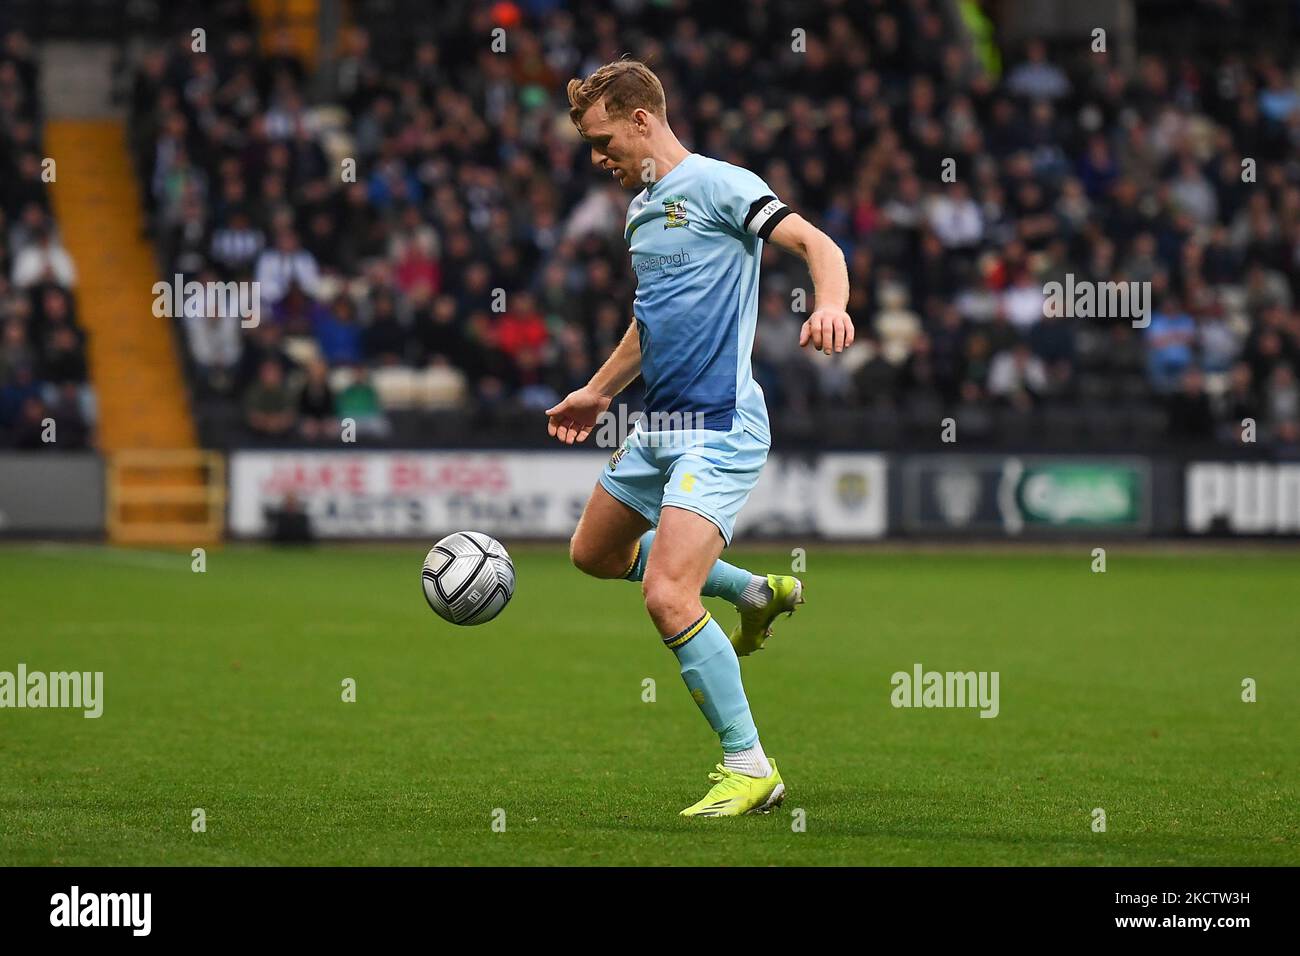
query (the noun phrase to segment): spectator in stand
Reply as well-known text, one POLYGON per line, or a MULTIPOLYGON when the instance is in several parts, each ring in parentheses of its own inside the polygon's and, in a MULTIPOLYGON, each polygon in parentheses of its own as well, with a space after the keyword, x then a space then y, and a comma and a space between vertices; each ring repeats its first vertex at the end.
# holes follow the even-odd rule
POLYGON ((314 337, 320 324, 332 320, 333 316, 328 307, 316 299, 306 294, 295 281, 290 286, 286 295, 270 310, 272 322, 280 327, 286 337, 293 338, 297 337, 306 338, 314 337))
POLYGON ((529 352, 535 357, 548 345, 548 332, 544 321, 536 306, 536 299, 531 292, 521 291, 510 296, 509 306, 496 325, 494 342, 496 347, 512 360, 517 360, 522 353, 529 352))
POLYGON ((1042 320, 1045 306, 1045 298, 1042 285, 1036 281, 1027 269, 1020 269, 1012 283, 1001 295, 1001 305, 1002 313, 1010 324, 1017 330, 1017 334, 1031 334, 1031 330, 1042 320))
POLYGON ((400 365, 405 363, 410 349, 408 332, 397 317, 395 300, 391 294, 381 291, 372 298, 370 320, 362 334, 362 349, 366 359, 371 365, 400 365))
POLYGON ((1209 440, 1214 435, 1214 416, 1209 398, 1205 391, 1205 378, 1197 367, 1190 367, 1182 374, 1179 389, 1167 399, 1170 433, 1183 440, 1197 442, 1209 440))
POLYGON ((247 209, 240 207, 231 211, 227 223, 214 230, 210 250, 211 259, 222 271, 224 279, 241 278, 251 274, 265 246, 265 238, 261 230, 255 227, 247 209))
POLYGON ((317 359, 307 363, 305 381, 299 397, 298 409, 301 435, 306 441, 320 441, 339 438, 339 431, 333 392, 329 382, 329 367, 323 360, 317 359))
POLYGON ((289 435, 297 422, 297 405, 293 391, 288 385, 280 364, 272 360, 263 361, 259 368, 257 381, 246 391, 243 401, 246 426, 258 437, 278 438, 289 435))
POLYGON ((1196 344, 1201 366, 1206 373, 1219 374, 1229 372, 1240 353, 1242 345, 1237 334, 1222 315, 1199 315, 1197 319, 1197 333, 1196 344))
POLYGON ((931 358, 935 371, 936 383, 940 397, 946 406, 953 406, 959 397, 964 368, 963 352, 969 332, 959 310, 954 305, 945 305, 942 309, 940 323, 930 334, 931 346, 931 358))
POLYGON ((55 423, 55 434, 57 443, 60 448, 71 450, 81 450, 90 447, 93 442, 93 424, 86 412, 82 391, 75 382, 67 381, 52 389, 47 414, 55 423))
POLYGON ((57 385, 68 383, 75 386, 87 381, 87 366, 83 344, 75 329, 68 324, 50 330, 46 336, 41 364, 42 379, 57 385))
POLYGON ((1034 355, 1043 362, 1049 381, 1048 391, 1055 396, 1061 396, 1070 392, 1074 384, 1074 370, 1076 355, 1075 336, 1073 326, 1074 320, 1065 316, 1049 303, 1044 304, 1039 320, 1029 331, 1026 341, 1034 355))
POLYGON ((364 365, 358 364, 352 368, 352 380, 337 396, 335 404, 336 410, 345 427, 351 422, 355 428, 357 437, 386 438, 392 429, 383 410, 377 393, 370 379, 369 373, 364 365))
POLYGON ((977 247, 983 237, 984 226, 982 213, 970 195, 967 185, 961 180, 950 186, 947 192, 936 197, 931 203, 927 223, 947 250, 968 250, 977 247))
POLYGON ((1012 69, 1007 78, 1007 88, 1013 94, 1030 100, 1049 99, 1061 99, 1070 93, 1070 83, 1064 72, 1049 61, 1046 43, 1038 38, 1028 41, 1025 53, 1025 60, 1012 69))
POLYGON ((201 386, 223 394, 232 388, 243 348, 240 317, 220 315, 216 309, 208 315, 201 314, 201 310, 187 307, 184 321, 189 349, 199 375, 201 386))
POLYGON ((1221 440, 1231 440, 1226 436, 1235 436, 1244 419, 1254 419, 1258 425, 1260 404, 1249 364, 1245 362, 1238 362, 1230 370, 1227 389, 1219 398, 1217 404, 1216 418, 1224 424, 1219 427, 1221 440))
POLYGON ((41 141, 39 66, 29 41, 17 30, 0 36, 0 174, 0 259, 0 448, 7 445, 54 450, 86 447, 92 440, 94 397, 89 385, 85 333, 77 323, 71 291, 78 281, 75 265, 60 239, 57 225, 52 217, 46 177, 51 170, 41 158, 49 152, 41 141))
POLYGON ((32 230, 30 242, 21 249, 15 257, 12 269, 12 282, 18 289, 29 289, 41 284, 51 283, 70 290, 76 283, 76 271, 70 256, 53 236, 48 226, 42 225, 32 230))
POLYGON ((1297 385, 1297 376, 1292 364, 1280 363, 1272 370, 1266 390, 1266 398, 1268 419, 1273 425, 1300 419, 1300 389, 1297 385))
POLYGON ((287 376, 297 368, 284 350, 282 329, 276 322, 261 321, 258 326, 247 331, 240 357, 235 383, 237 392, 242 394, 258 379, 262 365, 268 361, 273 361, 280 367, 282 376, 287 376))
POLYGON ((37 353, 28 340, 27 327, 23 320, 15 317, 8 320, 3 327, 3 334, 0 338, 0 388, 17 378, 17 370, 21 368, 33 368, 37 361, 37 353))
POLYGON ((422 359, 426 363, 437 357, 443 358, 472 377, 476 374, 478 353, 466 335, 459 318, 455 299, 448 295, 440 295, 433 302, 430 307, 418 313, 415 320, 415 333, 422 359))
POLYGON ((332 365, 352 365, 362 361, 362 339, 363 331, 357 321, 355 304, 347 294, 340 294, 334 299, 330 308, 314 314, 313 332, 323 356, 332 365))
POLYGON ((1019 410, 1028 410, 1037 399, 1047 392, 1049 383, 1046 368, 1041 359, 1034 355, 1026 343, 1018 341, 1011 349, 1000 352, 993 358, 988 377, 988 390, 990 394, 999 398, 1019 410))
POLYGON ((886 282, 881 290, 880 299, 883 306, 873 322, 883 357, 893 365, 901 365, 906 361, 922 331, 921 318, 913 311, 906 308, 907 300, 906 290, 900 285, 886 282))
POLYGON ((309 297, 316 294, 319 281, 319 271, 317 263, 311 253, 301 247, 297 234, 291 226, 281 225, 276 233, 273 247, 262 251, 256 261, 256 280, 260 284, 262 301, 273 306, 287 295, 291 286, 297 284, 309 297))
POLYGON ((36 152, 24 151, 18 155, 16 174, 6 188, 6 204, 9 208, 17 209, 29 204, 35 204, 45 211, 49 212, 49 204, 43 175, 44 169, 41 157, 36 152))
POLYGON ((395 267, 395 283, 402 293, 410 295, 418 288, 422 287, 435 294, 441 286, 441 274, 438 262, 438 238, 433 228, 421 220, 418 206, 408 205, 402 210, 400 228, 395 231, 390 241, 388 257, 395 267))
POLYGON ((1148 377, 1153 389, 1160 394, 1167 394, 1176 389, 1193 360, 1193 345, 1196 333, 1196 325, 1191 316, 1181 310, 1177 302, 1171 300, 1165 302, 1151 317, 1150 324, 1145 330, 1148 354, 1148 377))
POLYGON ((7 382, 0 386, 0 429, 8 429, 17 426, 23 414, 23 408, 30 399, 40 399, 41 388, 33 367, 29 365, 20 365, 12 368, 7 382))
POLYGON ((57 424, 49 416, 49 412, 44 402, 39 395, 33 394, 24 398, 18 410, 13 427, 14 440, 13 444, 18 450, 33 451, 59 448, 57 424))

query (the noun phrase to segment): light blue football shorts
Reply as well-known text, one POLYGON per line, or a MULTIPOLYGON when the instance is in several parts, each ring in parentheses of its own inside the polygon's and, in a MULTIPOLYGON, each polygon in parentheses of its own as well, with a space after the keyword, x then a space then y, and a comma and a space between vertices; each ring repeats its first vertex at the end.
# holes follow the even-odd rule
POLYGON ((654 527, 658 525, 662 506, 675 506, 700 514, 717 526, 729 546, 736 518, 755 485, 768 454, 770 444, 753 436, 737 423, 729 432, 704 429, 665 431, 645 431, 639 422, 605 467, 598 481, 613 497, 644 516, 654 527))

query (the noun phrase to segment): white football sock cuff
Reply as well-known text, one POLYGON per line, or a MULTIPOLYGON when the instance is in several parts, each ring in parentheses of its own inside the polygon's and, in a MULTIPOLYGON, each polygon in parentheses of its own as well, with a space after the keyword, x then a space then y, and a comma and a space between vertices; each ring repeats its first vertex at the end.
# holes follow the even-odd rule
POLYGON ((752 575, 749 583, 742 592, 739 603, 742 608, 761 608, 771 600, 773 593, 768 583, 766 576, 752 575))
POLYGON ((731 753, 724 753, 724 765, 727 769, 750 776, 760 778, 765 778, 771 775, 772 769, 760 743, 756 742, 753 747, 744 750, 731 753))

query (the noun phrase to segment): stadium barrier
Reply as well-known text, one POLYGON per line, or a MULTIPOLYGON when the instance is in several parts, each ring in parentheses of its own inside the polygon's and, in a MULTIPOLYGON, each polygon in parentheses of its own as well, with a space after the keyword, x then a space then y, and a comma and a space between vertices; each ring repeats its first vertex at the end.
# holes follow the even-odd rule
POLYGON ((102 457, 92 452, 29 453, 7 452, 0 455, 0 536, 102 536, 105 528, 105 472, 102 457))
MULTIPOLYGON (((1206 462, 1163 456, 828 453, 808 456, 775 453, 737 523, 736 538, 799 538, 866 541, 888 537, 1045 539, 1107 537, 1300 534, 1300 464, 1206 462)), ((259 538, 269 534, 269 515, 288 502, 308 515, 316 535, 324 539, 434 538, 458 529, 473 528, 508 538, 563 539, 571 533, 606 457, 603 452, 483 451, 428 452, 236 451, 230 459, 229 532, 236 538, 259 538)))
MULTIPOLYGON (((1182 534, 1182 461, 1114 456, 831 453, 804 455, 773 453, 736 526, 736 539, 793 538, 863 541, 892 537, 1085 537, 1099 532, 1131 537, 1182 534)), ((265 537, 272 531, 272 516, 286 504, 309 515, 316 536, 325 539, 409 537, 431 539, 468 527, 506 538, 564 539, 570 535, 607 456, 597 451, 460 451, 425 452, 251 451, 234 452, 230 464, 230 534, 245 538, 265 537)))
MULTIPOLYGON (((807 456, 775 453, 737 523, 736 538, 799 538, 864 541, 887 537, 1028 539, 1155 536, 1286 538, 1300 536, 1300 463, 1125 456, 831 453, 807 456)), ((288 502, 308 516, 315 535, 323 539, 435 538, 454 530, 473 528, 507 538, 564 539, 570 534, 607 455, 591 451, 487 451, 443 452, 240 450, 228 458, 228 533, 233 538, 258 539, 271 534, 270 515, 288 502)), ((110 475, 103 458, 94 452, 60 453, 0 453, 0 537, 103 537, 106 533, 110 475)), ((204 496, 204 509, 221 507, 220 488, 204 496)), ((204 536, 219 528, 219 515, 212 516, 204 536)), ((213 454, 213 475, 221 476, 220 456, 213 454)))
MULTIPOLYGON (((455 530, 473 529, 508 538, 568 538, 609 455, 602 452, 401 452, 237 451, 231 455, 228 526, 233 537, 261 538, 270 532, 270 514, 287 506, 309 514, 315 535, 323 539, 407 537, 433 539, 455 530)), ((823 538, 868 539, 884 537, 887 525, 887 457, 878 454, 844 453, 811 457, 772 455, 738 522, 736 536, 807 536, 823 538)))
POLYGON ((226 490, 225 458, 221 453, 189 449, 144 449, 114 452, 108 456, 106 523, 110 539, 113 543, 188 546, 213 543, 222 537, 226 490))

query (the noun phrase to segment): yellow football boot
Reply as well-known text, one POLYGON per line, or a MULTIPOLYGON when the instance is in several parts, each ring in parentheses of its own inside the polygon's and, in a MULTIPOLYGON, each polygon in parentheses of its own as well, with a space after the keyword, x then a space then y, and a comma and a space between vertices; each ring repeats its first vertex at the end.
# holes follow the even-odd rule
POLYGON ((762 649, 766 641, 772 634, 772 624, 781 613, 793 614, 798 605, 804 603, 802 582, 793 576, 770 574, 766 577, 773 596, 763 607, 741 610, 740 621, 732 630, 729 637, 737 656, 745 656, 762 649))
POLYGON ((708 777, 715 783, 702 800, 680 812, 681 816, 691 817, 737 816, 749 813, 766 813, 780 805, 785 795, 785 788, 774 759, 768 758, 773 772, 767 778, 757 778, 733 771, 720 764, 708 777))

